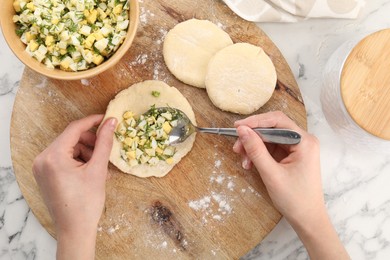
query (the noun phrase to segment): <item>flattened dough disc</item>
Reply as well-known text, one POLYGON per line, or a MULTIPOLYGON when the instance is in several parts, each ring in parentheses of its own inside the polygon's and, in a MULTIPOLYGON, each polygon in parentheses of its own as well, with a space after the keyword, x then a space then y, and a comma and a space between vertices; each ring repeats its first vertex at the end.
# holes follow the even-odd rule
MULTIPOLYGON (((157 107, 164 107, 168 106, 182 110, 190 118, 193 123, 196 123, 194 113, 191 106, 186 99, 175 87, 171 87, 162 81, 152 80, 148 80, 143 82, 137 83, 126 89, 118 93, 115 97, 109 104, 106 111, 105 118, 113 117, 117 119, 119 124, 122 120, 122 116, 124 112, 130 110, 136 115, 140 115, 146 112, 153 104, 157 107), (160 92, 159 98, 152 95, 152 91, 156 91, 160 92)), ((160 161, 157 165, 139 165, 131 167, 127 162, 122 159, 120 154, 121 144, 114 136, 114 141, 110 156, 110 162, 114 164, 117 168, 124 172, 140 177, 149 177, 153 176, 158 177, 163 177, 191 150, 195 139, 195 134, 194 134, 187 138, 185 142, 175 145, 176 149, 172 164, 168 164, 164 161, 160 161)))
POLYGON ((271 60, 262 48, 248 43, 237 43, 221 50, 210 60, 207 71, 206 80, 206 86, 207 92, 213 104, 223 110, 241 114, 249 114, 255 112, 271 98, 275 88, 277 78, 275 68, 271 60))
POLYGON ((206 20, 191 19, 178 24, 168 32, 164 41, 163 52, 165 63, 172 74, 181 81, 190 85, 201 88, 205 88, 205 77, 208 63, 211 57, 218 51, 225 47, 233 44, 230 36, 216 25, 211 22, 206 20))

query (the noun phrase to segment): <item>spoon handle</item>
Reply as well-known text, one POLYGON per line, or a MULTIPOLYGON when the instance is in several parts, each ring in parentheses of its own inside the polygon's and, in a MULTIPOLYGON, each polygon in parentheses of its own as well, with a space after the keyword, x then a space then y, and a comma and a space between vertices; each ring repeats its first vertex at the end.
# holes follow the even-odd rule
MULTIPOLYGON (((282 144, 298 144, 301 139, 301 135, 293 130, 276 128, 253 128, 253 130, 259 135, 264 142, 282 144)), ((230 136, 238 136, 236 128, 197 128, 197 131, 205 133, 216 134, 230 136)))

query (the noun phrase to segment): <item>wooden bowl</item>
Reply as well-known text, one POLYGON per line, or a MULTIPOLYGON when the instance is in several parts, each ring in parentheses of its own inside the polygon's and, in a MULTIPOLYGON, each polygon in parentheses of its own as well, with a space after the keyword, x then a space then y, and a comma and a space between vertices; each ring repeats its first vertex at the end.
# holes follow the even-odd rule
POLYGON ((19 36, 15 33, 16 25, 13 21, 13 17, 16 13, 13 7, 14 0, 4 0, 1 8, 0 9, 0 23, 2 31, 7 43, 16 56, 27 66, 33 70, 48 77, 63 80, 77 80, 86 78, 90 78, 114 66, 129 49, 132 43, 136 33, 139 19, 139 7, 138 0, 130 0, 129 21, 129 25, 126 38, 122 44, 113 55, 101 64, 97 66, 84 71, 74 72, 61 70, 57 68, 53 69, 49 69, 45 65, 29 55, 25 50, 26 46, 21 40, 19 36))

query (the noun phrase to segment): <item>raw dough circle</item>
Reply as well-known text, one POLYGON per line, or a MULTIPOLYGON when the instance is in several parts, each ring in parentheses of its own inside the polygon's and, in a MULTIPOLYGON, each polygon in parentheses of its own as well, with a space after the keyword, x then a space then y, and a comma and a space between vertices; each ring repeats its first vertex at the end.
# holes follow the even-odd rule
POLYGON ((207 71, 206 78, 206 86, 207 92, 213 104, 223 110, 241 114, 249 114, 254 112, 266 103, 271 97, 275 88, 277 77, 275 68, 271 60, 260 47, 246 43, 237 43, 221 50, 210 60, 207 71))
POLYGON ((163 52, 165 63, 172 74, 181 81, 190 85, 201 88, 205 88, 205 77, 208 63, 211 57, 218 51, 225 47, 233 44, 230 36, 216 25, 209 21, 205 20, 191 19, 178 24, 168 32, 165 38, 163 48, 163 52))
MULTIPOLYGON (((133 85, 117 94, 116 96, 109 104, 106 111, 105 118, 114 117, 118 120, 118 124, 123 120, 122 116, 124 112, 130 110, 136 115, 140 115, 146 112, 153 104, 157 107, 164 107, 168 106, 182 110, 190 119, 194 124, 196 123, 195 116, 191 106, 187 100, 175 87, 171 87, 161 81, 153 80, 148 80, 133 85), (161 92, 160 93, 159 97, 154 97, 150 92, 155 91, 161 92)), ((162 177, 166 175, 192 148, 195 138, 195 134, 194 134, 187 138, 185 142, 175 145, 176 149, 172 164, 168 164, 164 161, 160 161, 157 165, 139 165, 132 167, 125 161, 120 156, 121 143, 114 137, 113 145, 110 156, 110 162, 122 171, 139 177, 149 177, 153 176, 158 177, 162 177)))

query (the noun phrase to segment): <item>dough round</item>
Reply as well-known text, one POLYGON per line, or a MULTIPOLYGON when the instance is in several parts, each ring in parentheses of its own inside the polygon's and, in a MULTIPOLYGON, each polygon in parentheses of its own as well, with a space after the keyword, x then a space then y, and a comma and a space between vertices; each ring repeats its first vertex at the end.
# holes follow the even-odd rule
MULTIPOLYGON (((195 124, 195 116, 191 106, 187 100, 175 87, 171 87, 161 81, 153 80, 148 80, 133 85, 117 94, 116 96, 109 104, 106 111, 105 118, 114 117, 118 119, 118 124, 123 120, 122 116, 124 112, 130 110, 136 115, 140 115, 146 112, 153 104, 157 107, 164 107, 168 106, 182 110, 190 119, 195 124), (159 98, 152 95, 152 91, 156 91, 160 92, 159 98)), ((147 164, 139 165, 132 167, 125 161, 120 156, 121 143, 114 137, 113 145, 110 156, 110 162, 123 172, 140 177, 149 177, 153 176, 158 177, 162 177, 166 175, 192 148, 195 138, 195 134, 193 134, 182 143, 175 145, 176 149, 172 164, 168 164, 164 161, 160 161, 157 165, 152 166, 147 164)))
POLYGON ((266 103, 271 97, 275 88, 277 77, 275 68, 270 58, 265 53, 262 48, 246 43, 237 43, 221 50, 210 60, 207 71, 206 80, 206 86, 207 92, 213 104, 223 110, 241 114, 249 114, 254 112, 266 103))
POLYGON ((233 44, 230 36, 216 25, 209 21, 205 20, 191 19, 178 24, 168 32, 165 38, 163 48, 163 52, 165 63, 172 74, 181 81, 190 85, 201 88, 205 88, 205 77, 208 63, 211 57, 218 51, 225 47, 233 44))

